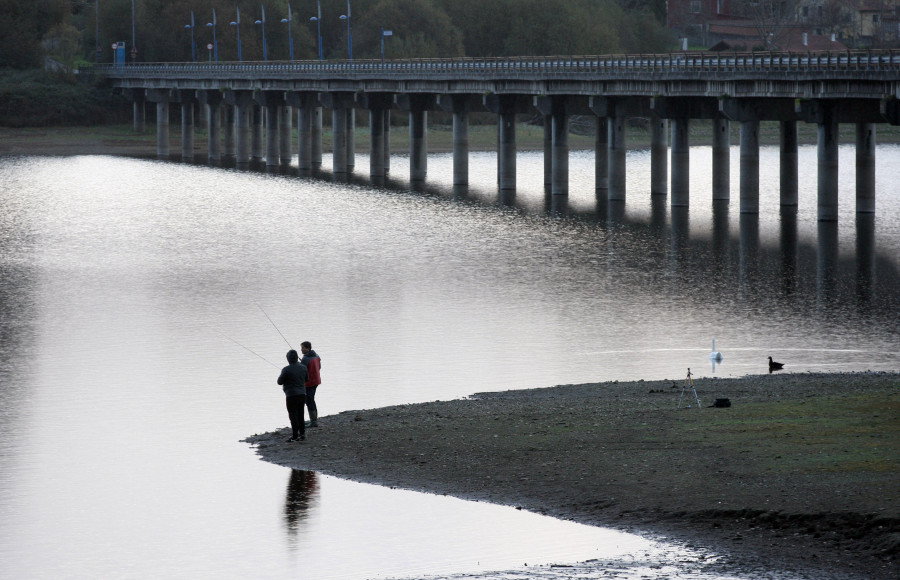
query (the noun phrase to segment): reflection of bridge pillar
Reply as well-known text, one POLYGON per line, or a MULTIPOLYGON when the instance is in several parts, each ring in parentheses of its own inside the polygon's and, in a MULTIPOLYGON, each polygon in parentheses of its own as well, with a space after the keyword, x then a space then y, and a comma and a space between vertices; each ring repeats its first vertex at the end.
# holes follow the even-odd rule
POLYGON ((323 110, 322 106, 316 106, 312 108, 311 131, 311 160, 313 171, 320 169, 322 165, 322 148, 323 110))
POLYGON ((730 121, 722 116, 712 120, 713 129, 712 144, 712 199, 717 200, 730 200, 730 121))
POLYGON ((740 213, 759 213, 759 120, 754 120, 741 121, 740 128, 740 213))
POLYGON ((780 212, 780 239, 781 261, 781 286, 784 294, 789 295, 796 291, 798 282, 798 250, 799 246, 797 228, 797 219, 798 211, 796 206, 782 206, 780 212))
POLYGON ((869 301, 872 296, 874 282, 875 262, 875 218, 874 213, 856 213, 856 250, 857 296, 860 301, 865 302, 869 301))
POLYGON ((856 212, 861 213, 875 213, 875 159, 876 137, 876 125, 872 123, 856 123, 856 212))
POLYGON ((690 166, 689 137, 690 119, 686 117, 677 117, 673 119, 671 154, 671 207, 689 207, 690 179, 690 166))
POLYGON ((759 213, 741 213, 739 218, 740 222, 739 243, 739 277, 742 289, 743 290, 754 281, 758 263, 759 237, 759 213))
POLYGON ((279 108, 279 158, 281 166, 289 166, 292 158, 292 147, 291 145, 293 108, 286 104, 281 104, 279 108))
POLYGON ((798 138, 797 120, 779 122, 780 132, 780 202, 782 206, 798 206, 798 138))
POLYGON ((668 140, 667 136, 669 123, 667 119, 663 119, 654 114, 650 117, 651 129, 651 195, 666 195, 668 191, 668 140))
POLYGON ((463 94, 454 94, 452 95, 439 95, 436 100, 443 111, 452 113, 453 141, 453 186, 468 186, 469 160, 469 112, 484 110, 483 100, 479 95, 463 94))
POLYGON ((818 218, 821 221, 836 221, 838 217, 838 127, 837 116, 831 104, 820 103, 821 109, 821 115, 818 127, 818 218))
POLYGON ((837 282, 838 256, 838 224, 836 220, 820 220, 817 225, 818 232, 817 247, 817 296, 820 303, 829 302, 833 297, 837 282))
POLYGON ((161 159, 168 159, 169 155, 169 105, 170 95, 168 90, 154 89, 148 89, 146 92, 146 99, 156 103, 157 144, 157 157, 161 159))

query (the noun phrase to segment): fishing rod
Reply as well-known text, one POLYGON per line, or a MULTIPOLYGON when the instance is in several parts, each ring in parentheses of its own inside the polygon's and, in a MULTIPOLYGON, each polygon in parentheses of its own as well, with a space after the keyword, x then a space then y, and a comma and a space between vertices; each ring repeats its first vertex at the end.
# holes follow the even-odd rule
POLYGON ((256 304, 272 325, 281 336, 284 340, 291 350, 295 350, 283 334, 278 328, 269 316, 257 302, 256 304))
POLYGON ((238 346, 246 350, 264 361, 275 368, 279 368, 278 366, 256 352, 225 334, 220 331, 213 329, 218 333, 238 346))

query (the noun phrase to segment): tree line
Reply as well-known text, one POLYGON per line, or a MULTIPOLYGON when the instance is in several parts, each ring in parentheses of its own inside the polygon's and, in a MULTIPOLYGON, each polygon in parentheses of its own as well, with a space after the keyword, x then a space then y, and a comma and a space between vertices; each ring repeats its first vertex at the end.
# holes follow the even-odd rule
POLYGON ((319 29, 324 59, 349 59, 351 46, 353 59, 380 59, 383 45, 386 59, 592 54, 648 52, 663 52, 673 49, 673 38, 665 27, 665 0, 349 0, 320 0, 321 20, 313 21, 319 10, 316 0, 0 0, 0 67, 25 69, 43 66, 48 58, 62 68, 77 66, 79 62, 112 62, 112 43, 124 41, 129 62, 134 47, 137 62, 211 61, 217 55, 206 47, 215 41, 219 60, 237 61, 240 34, 240 58, 246 61, 289 60, 292 39, 295 59, 318 59, 319 29))

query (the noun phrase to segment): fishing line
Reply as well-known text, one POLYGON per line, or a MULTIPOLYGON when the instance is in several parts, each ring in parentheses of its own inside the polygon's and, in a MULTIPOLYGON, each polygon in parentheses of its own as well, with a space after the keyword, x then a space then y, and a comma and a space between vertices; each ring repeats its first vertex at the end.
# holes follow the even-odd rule
POLYGON ((278 366, 256 352, 225 334, 220 331, 213 329, 217 333, 229 340, 238 346, 246 350, 261 359, 275 368, 279 368, 278 366))
POLYGON ((281 336, 287 344, 291 350, 295 350, 286 338, 281 332, 272 320, 261 306, 257 302, 256 304, 272 325, 281 336))

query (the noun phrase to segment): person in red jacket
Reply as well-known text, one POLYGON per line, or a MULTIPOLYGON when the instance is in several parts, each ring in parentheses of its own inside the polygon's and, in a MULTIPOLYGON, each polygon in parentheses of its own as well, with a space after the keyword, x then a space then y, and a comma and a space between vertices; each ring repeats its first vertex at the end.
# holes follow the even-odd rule
POLYGON ((301 363, 307 367, 309 377, 305 384, 306 400, 306 404, 310 418, 309 427, 318 427, 317 420, 318 415, 315 400, 315 395, 317 387, 321 384, 321 360, 317 353, 313 350, 309 341, 305 341, 301 343, 301 351, 303 355, 301 363))

